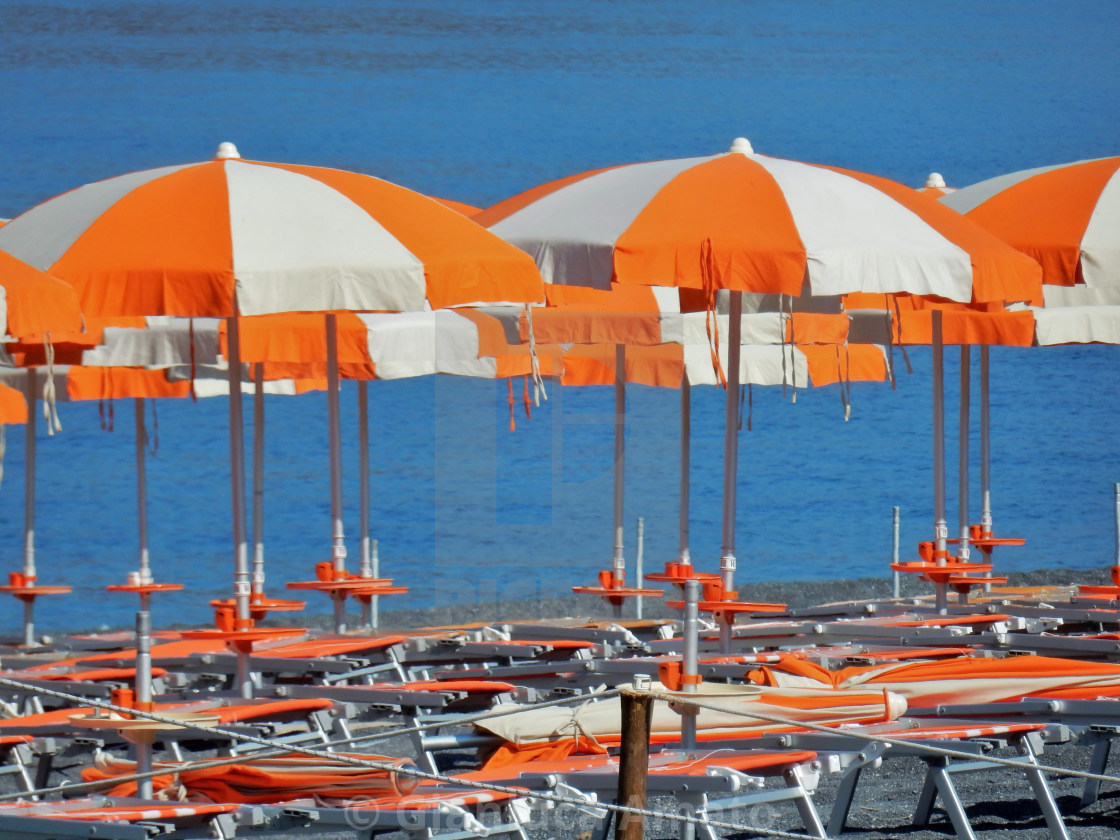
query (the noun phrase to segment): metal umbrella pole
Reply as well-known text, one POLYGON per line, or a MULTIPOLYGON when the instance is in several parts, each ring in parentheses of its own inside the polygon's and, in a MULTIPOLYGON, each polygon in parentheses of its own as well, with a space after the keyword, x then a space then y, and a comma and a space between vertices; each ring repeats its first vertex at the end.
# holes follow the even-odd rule
MULTIPOLYGON (((151 711, 153 707, 152 693, 151 639, 150 594, 142 592, 140 596, 141 600, 141 608, 136 615, 136 639, 137 647, 135 681, 135 705, 138 710, 151 711)), ((151 773, 152 768, 152 743, 143 738, 138 738, 133 745, 136 763, 136 773, 141 774, 151 773)), ((152 799, 152 779, 149 777, 138 780, 137 796, 143 799, 152 799)))
POLYGON ((614 458, 613 516, 614 542, 612 564, 614 586, 623 586, 625 581, 624 532, 625 431, 626 392, 625 387, 625 345, 617 344, 615 355, 616 368, 615 375, 614 458))
POLYGON ((958 519, 959 533, 958 558, 960 562, 968 562, 970 558, 969 473, 969 435, 970 419, 971 359, 970 346, 966 344, 960 346, 960 385, 959 430, 958 487, 958 519))
MULTIPOLYGON (((346 550, 343 524, 342 493, 341 427, 339 399, 339 378, 337 336, 337 316, 328 313, 325 317, 326 329, 328 411, 329 435, 330 483, 332 534, 332 553, 333 569, 337 579, 341 579, 345 572, 346 550)), ((345 610, 345 592, 333 591, 335 633, 342 633, 346 631, 345 610)))
POLYGON ((680 451, 680 515, 679 534, 680 538, 678 562, 683 565, 691 566, 690 545, 690 450, 691 424, 690 417, 691 411, 690 384, 688 380, 687 372, 682 376, 681 391, 680 451))
MULTIPOLYGON (((695 579, 690 579, 685 582, 684 593, 685 606, 683 628, 682 674, 684 675, 683 690, 690 693, 695 693, 697 689, 694 679, 698 672, 698 636, 699 632, 698 605, 700 598, 700 582, 695 579)), ((682 717, 682 726, 681 739, 683 747, 687 750, 696 748, 696 709, 686 709, 682 717)))
POLYGON ((989 359, 989 345, 980 345, 980 444, 981 464, 980 468, 981 486, 981 513, 980 524, 981 536, 986 537, 991 536, 993 529, 991 502, 990 439, 989 359))
MULTIPOLYGON (((739 402, 741 341, 742 293, 735 291, 730 294, 729 328, 728 332, 729 354, 725 416, 724 467, 722 545, 720 563, 720 570, 724 593, 734 592, 734 579, 736 567, 735 544, 739 402)), ((734 620, 733 614, 721 612, 721 649, 729 653, 731 644, 731 625, 734 620)))
MULTIPOLYGON (((241 377, 240 330, 238 317, 227 318, 227 336, 229 372, 229 407, 233 533, 235 556, 234 583, 236 630, 251 626, 250 602, 252 589, 246 532, 246 510, 244 464, 244 438, 241 377)), ((237 646, 237 673, 236 680, 240 696, 251 699, 253 692, 248 648, 237 646)))
MULTIPOLYGON (((33 586, 37 576, 35 557, 35 496, 36 426, 35 411, 37 391, 37 371, 34 367, 27 370, 26 399, 28 407, 28 416, 25 431, 25 512, 23 574, 24 585, 33 586)), ((24 645, 29 646, 34 645, 34 598, 24 599, 24 645)))
MULTIPOLYGON (((142 398, 134 398, 134 407, 137 486, 139 543, 139 559, 138 584, 152 583, 148 537, 148 526, 146 506, 146 466, 145 449, 147 442, 144 413, 144 402, 142 398)), ((142 610, 147 608, 142 605, 142 610)))
MULTIPOLYGON (((360 575, 365 578, 378 577, 378 572, 370 530, 370 471, 368 409, 368 382, 360 379, 357 384, 359 417, 360 517, 360 575)), ((361 600, 361 627, 371 630, 377 628, 379 622, 378 609, 378 596, 374 595, 367 601, 361 600)))
POLYGON ((263 363, 258 362, 253 365, 254 381, 253 417, 254 421, 253 450, 253 509, 252 526, 253 554, 251 584, 253 597, 264 598, 265 568, 263 532, 264 528, 263 505, 264 486, 263 469, 265 453, 264 434, 265 421, 264 380, 263 363))
MULTIPOLYGON (((944 360, 942 330, 942 312, 935 309, 932 313, 933 333, 932 339, 933 385, 933 447, 934 469, 935 523, 934 560, 938 566, 946 565, 948 532, 946 513, 945 436, 944 385, 944 360)), ((935 583, 936 607, 939 613, 947 610, 946 583, 935 583)))

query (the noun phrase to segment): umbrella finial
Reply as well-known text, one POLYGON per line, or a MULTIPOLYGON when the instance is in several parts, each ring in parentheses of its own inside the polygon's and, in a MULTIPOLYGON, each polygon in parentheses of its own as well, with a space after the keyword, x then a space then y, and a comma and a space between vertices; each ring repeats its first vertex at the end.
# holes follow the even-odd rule
POLYGON ((235 144, 228 142, 223 142, 219 144, 214 158, 220 160, 229 159, 240 159, 240 155, 235 144))
POLYGON ((930 188, 945 188, 946 184, 941 174, 936 172, 930 172, 925 183, 925 187, 930 188))
POLYGON ((750 142, 747 138, 739 137, 734 139, 729 150, 730 153, 738 153, 747 155, 754 154, 753 148, 750 142))

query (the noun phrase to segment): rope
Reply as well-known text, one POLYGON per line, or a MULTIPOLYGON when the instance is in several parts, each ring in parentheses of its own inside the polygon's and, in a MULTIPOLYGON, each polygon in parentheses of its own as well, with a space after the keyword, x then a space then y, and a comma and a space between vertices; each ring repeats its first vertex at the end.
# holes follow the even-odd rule
MULTIPOLYGON (((910 746, 917 747, 933 755, 1003 765, 1022 770, 1023 762, 992 756, 980 757, 973 753, 942 747, 933 746, 926 741, 863 732, 853 733, 820 724, 804 721, 798 721, 760 712, 735 709, 695 700, 686 695, 669 694, 657 691, 649 691, 653 699, 668 702, 678 706, 685 706, 739 716, 836 735, 849 735, 864 741, 883 743, 888 745, 910 746)), ((1057 775, 1114 783, 1120 783, 1120 777, 1116 777, 1037 763, 1033 765, 1040 771, 1057 775)))
MULTIPOLYGON (((430 773, 419 769, 332 753, 328 749, 285 745, 275 749, 274 755, 297 753, 355 766, 385 771, 426 781, 449 783, 461 787, 500 793, 563 805, 587 808, 588 800, 542 791, 532 791, 523 787, 470 780, 438 773, 430 773)), ((737 832, 745 832, 794 840, 808 840, 808 835, 744 824, 718 821, 709 818, 616 804, 596 802, 595 806, 619 814, 625 814, 714 827, 737 832)), ((75 700, 96 708, 124 713, 189 729, 194 729, 235 739, 276 747, 277 741, 207 726, 194 726, 185 721, 100 701, 91 701, 57 690, 34 688, 43 695, 75 700)), ((110 780, 69 784, 22 793, 0 795, 0 802, 58 792, 74 793, 120 783, 169 774, 167 766, 149 772, 117 776, 110 780)), ((226 759, 184 763, 176 766, 175 772, 241 763, 266 756, 263 752, 255 755, 226 759)), ((621 693, 618 688, 592 696, 582 695, 533 705, 533 709, 596 698, 601 699, 621 693)), ((32 688, 16 681, 0 678, 0 684, 21 688, 32 688)), ((526 710, 523 706, 503 713, 505 715, 526 710)), ((496 713, 490 712, 469 717, 494 717, 496 713)))
POLYGON ((48 435, 52 436, 57 432, 62 432, 62 426, 58 415, 56 401, 56 388, 54 378, 54 370, 55 350, 49 331, 44 336, 44 346, 47 374, 43 389, 43 414, 47 424, 48 435))
MULTIPOLYGON (((458 786, 502 793, 559 804, 586 806, 586 801, 546 792, 528 791, 524 788, 470 780, 333 753, 324 748, 311 748, 290 744, 280 746, 276 741, 213 727, 192 725, 185 721, 110 703, 93 700, 0 677, 0 684, 73 701, 89 706, 171 724, 179 728, 192 729, 275 748, 276 754, 297 753, 360 767, 383 770, 423 780, 448 782, 458 786)), ((837 729, 819 724, 785 718, 756 711, 739 710, 700 701, 686 695, 649 691, 648 697, 680 706, 693 707, 837 735, 837 729)), ((597 803, 598 807, 618 813, 665 819, 685 823, 703 824, 734 831, 747 831, 767 836, 803 839, 807 835, 658 811, 608 803, 597 803)), ((1007 766, 1022 771, 1023 762, 992 756, 984 756, 897 737, 861 732, 857 737, 861 740, 886 744, 918 747, 930 754, 1007 766)), ((1044 773, 1120 784, 1120 778, 1088 772, 1035 763, 1033 767, 1044 773)), ((104 787, 108 782, 103 780, 95 783, 79 783, 21 793, 0 795, 0 801, 63 791, 73 792, 94 787, 104 787)), ((573 702, 601 699, 621 693, 621 689, 613 689, 594 695, 581 695, 532 705, 532 709, 573 702)), ((502 712, 489 712, 411 729, 424 728, 525 711, 521 706, 502 712)), ((168 774, 166 768, 143 774, 115 777, 113 783, 168 774)), ((247 756, 236 759, 224 759, 206 766, 244 762, 247 756)), ((201 763, 182 764, 179 769, 188 769, 186 764, 201 768, 201 763)), ((346 739, 351 744, 361 739, 346 739)), ((380 737, 393 737, 384 732, 380 737)))
MULTIPOLYGON (((177 719, 165 717, 156 712, 148 712, 38 686, 34 686, 0 677, 0 684, 29 691, 38 695, 55 697, 78 703, 85 707, 124 713, 161 722, 174 723, 177 728, 191 729, 272 747, 251 754, 222 759, 202 759, 181 764, 179 769, 201 769, 240 763, 249 758, 270 758, 296 752, 318 755, 316 751, 211 726, 195 725, 177 719)), ((507 709, 491 710, 457 717, 453 720, 445 720, 323 742, 321 749, 375 742, 453 725, 464 725, 478 721, 525 712, 527 707, 522 705, 512 705, 507 709)), ((96 782, 66 783, 57 787, 39 789, 28 793, 6 794, 0 795, 0 802, 32 795, 90 790, 104 787, 109 782, 102 780, 96 782)), ((611 698, 621 693, 621 689, 611 689, 597 693, 564 697, 533 704, 532 709, 546 708, 611 698)), ((113 783, 149 778, 165 774, 164 770, 146 773, 137 773, 115 777, 113 783)), ((327 753, 342 761, 343 756, 327 753)))

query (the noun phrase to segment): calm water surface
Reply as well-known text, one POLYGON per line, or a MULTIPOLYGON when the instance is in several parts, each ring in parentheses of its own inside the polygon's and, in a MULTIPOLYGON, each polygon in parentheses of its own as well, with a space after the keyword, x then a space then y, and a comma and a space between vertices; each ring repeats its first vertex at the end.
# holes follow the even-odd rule
MULTIPOLYGON (((715 2, 696 6, 667 2, 411 2, 372 3, 0 3, 0 217, 11 216, 63 190, 126 171, 208 158, 220 140, 236 141, 244 157, 342 167, 374 174, 424 192, 484 206, 548 179, 607 164, 714 153, 742 134, 764 153, 861 169, 917 186, 934 169, 958 186, 1028 166, 1116 154, 1120 129, 1120 7, 1111 2, 993 4, 942 1, 916 20, 914 6, 887 2, 715 2)), ((373 519, 386 573, 413 588, 400 605, 560 594, 609 562, 613 397, 609 388, 550 390, 550 400, 510 433, 505 385, 442 378, 372 384, 373 519)), ((887 574, 892 505, 902 508, 904 548, 931 534, 929 353, 918 349, 898 386, 855 387, 852 420, 845 424, 836 387, 790 396, 756 389, 752 430, 741 435, 738 550, 743 580, 887 574)), ((1120 480, 1116 411, 1120 373, 1116 348, 993 349, 994 496, 997 531, 1030 540, 999 557, 1001 568, 1100 567, 1114 561, 1112 482, 1120 480)), ((132 406, 118 402, 113 432, 102 430, 97 405, 63 405, 64 433, 39 439, 38 556, 42 581, 73 583, 77 593, 42 608, 55 628, 128 623, 135 604, 102 591, 137 565, 132 406)), ((155 620, 204 621, 207 598, 227 593, 231 555, 225 402, 206 400, 158 405, 158 451, 148 464, 152 555, 158 577, 188 583, 187 592, 161 597, 155 620)), ((268 398, 266 532, 272 590, 329 556, 325 398, 268 398)), ((629 396, 627 485, 628 555, 632 560, 634 521, 644 516, 647 568, 674 557, 677 539, 678 393, 633 387, 629 396)), ((694 390, 692 533, 696 561, 714 569, 719 554, 723 392, 694 390)), ((23 430, 9 428, 0 514, 0 547, 9 570, 20 567, 23 519, 23 430)), ((350 387, 344 394, 348 529, 357 536, 356 406, 350 387)), ((16 626, 18 609, 3 604, 0 628, 16 626)), ((949 353, 948 380, 955 383, 956 351, 949 353)))

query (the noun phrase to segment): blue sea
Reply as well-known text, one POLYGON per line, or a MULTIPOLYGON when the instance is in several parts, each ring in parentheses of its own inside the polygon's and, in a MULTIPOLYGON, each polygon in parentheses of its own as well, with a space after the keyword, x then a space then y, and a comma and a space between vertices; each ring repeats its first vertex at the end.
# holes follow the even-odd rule
MULTIPOLYGON (((662 0, 534 3, 506 0, 339 2, 3 2, 0 11, 0 217, 10 217, 62 190, 131 170, 208 159, 220 141, 235 141, 244 157, 354 169, 437 196, 485 206, 546 180, 610 164, 717 153, 742 135, 761 153, 869 171, 918 187, 933 170, 957 187, 1012 170, 1117 154, 1120 135, 1120 7, 1113 0, 987 4, 956 0, 918 5, 880 0, 765 0, 687 4, 662 0)), ((610 388, 559 389, 511 433, 505 384, 443 377, 371 384, 372 513, 384 573, 411 588, 384 608, 553 596, 592 579, 611 559, 613 393, 610 388)), ((892 507, 900 507, 904 557, 933 532, 930 352, 917 349, 897 385, 855 386, 849 423, 836 385, 796 394, 755 388, 750 431, 741 432, 738 512, 739 580, 749 581, 889 575, 892 507)), ((996 534, 1025 537, 1028 545, 997 553, 998 569, 1101 568, 1116 559, 1113 483, 1120 480, 1120 347, 992 350, 993 496, 996 534)), ((38 434, 37 555, 41 582, 73 584, 74 594, 39 603, 37 624, 44 631, 131 624, 135 600, 103 591, 138 565, 132 405, 117 402, 111 431, 102 427, 108 406, 63 404, 61 434, 38 434)), ((148 462, 152 562, 157 578, 188 585, 156 600, 155 624, 209 619, 208 599, 229 593, 232 557, 226 402, 166 401, 155 407, 159 442, 148 462)), ((331 550, 325 396, 267 398, 265 532, 270 593, 280 595, 284 580, 306 579, 331 550)), ((679 392, 633 386, 628 393, 626 486, 627 558, 634 563, 637 519, 644 519, 647 570, 676 557, 679 392)), ((723 392, 693 389, 692 550, 697 564, 715 571, 720 546, 723 392)), ((23 429, 10 427, 0 490, 0 572, 21 568, 23 513, 23 429)), ((346 515, 352 569, 357 567, 357 398, 349 385, 343 392, 346 515)), ((950 524, 956 524, 956 350, 947 352, 950 524)), ((14 600, 0 605, 0 632, 17 628, 21 609, 14 600)), ((973 467, 973 521, 977 520, 978 468, 973 467)))

